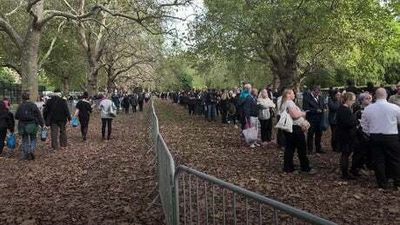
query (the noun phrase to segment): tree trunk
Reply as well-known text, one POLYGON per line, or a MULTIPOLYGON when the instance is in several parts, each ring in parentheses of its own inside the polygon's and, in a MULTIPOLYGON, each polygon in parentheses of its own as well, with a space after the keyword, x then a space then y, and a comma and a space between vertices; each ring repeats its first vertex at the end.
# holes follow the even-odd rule
POLYGON ((88 92, 89 96, 93 96, 97 94, 98 90, 97 84, 98 76, 98 70, 95 68, 91 67, 90 70, 90 72, 88 78, 88 92))
MULTIPOLYGON (((21 55, 21 84, 23 92, 29 92, 31 101, 36 101, 38 97, 38 74, 37 76, 38 68, 38 61, 39 47, 41 35, 41 27, 37 26, 36 22, 38 22, 33 18, 31 18, 30 24, 27 30, 25 38, 23 44, 21 55)), ((33 8, 33 9, 38 17, 42 17, 43 7, 43 2, 38 2, 33 8)))
POLYGON ((69 78, 68 76, 64 76, 63 79, 63 91, 64 95, 68 95, 69 93, 69 78))

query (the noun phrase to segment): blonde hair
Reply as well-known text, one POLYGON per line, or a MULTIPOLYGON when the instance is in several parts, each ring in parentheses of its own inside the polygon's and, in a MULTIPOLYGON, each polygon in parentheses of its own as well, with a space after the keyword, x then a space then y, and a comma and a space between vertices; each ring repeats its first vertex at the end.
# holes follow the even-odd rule
POLYGON ((347 92, 343 94, 342 95, 342 103, 344 103, 349 100, 355 99, 356 97, 354 93, 352 92, 347 92))
POLYGON ((282 93, 281 107, 283 104, 283 103, 287 101, 288 100, 287 97, 288 99, 287 95, 291 92, 294 92, 293 89, 289 88, 286 88, 282 93))

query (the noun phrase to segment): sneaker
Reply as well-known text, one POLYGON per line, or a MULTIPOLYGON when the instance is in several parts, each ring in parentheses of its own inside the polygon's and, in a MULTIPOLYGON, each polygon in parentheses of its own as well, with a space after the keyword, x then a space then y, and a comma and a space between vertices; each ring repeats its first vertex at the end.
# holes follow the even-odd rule
POLYGON ((317 172, 315 169, 311 168, 307 173, 310 175, 315 175, 317 172))
POLYGON ((255 148, 256 147, 255 144, 251 144, 250 147, 251 148, 255 148))
POLYGON ((258 143, 253 144, 257 147, 258 147, 262 146, 258 143))

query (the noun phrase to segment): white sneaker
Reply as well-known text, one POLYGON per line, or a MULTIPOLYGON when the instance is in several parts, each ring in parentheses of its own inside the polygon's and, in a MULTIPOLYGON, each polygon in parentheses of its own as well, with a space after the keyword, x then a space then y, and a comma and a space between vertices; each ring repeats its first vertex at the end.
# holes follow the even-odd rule
POLYGON ((256 147, 255 144, 251 144, 250 147, 251 148, 255 148, 256 147))
POLYGON ((258 143, 253 144, 258 147, 260 146, 262 146, 258 143))

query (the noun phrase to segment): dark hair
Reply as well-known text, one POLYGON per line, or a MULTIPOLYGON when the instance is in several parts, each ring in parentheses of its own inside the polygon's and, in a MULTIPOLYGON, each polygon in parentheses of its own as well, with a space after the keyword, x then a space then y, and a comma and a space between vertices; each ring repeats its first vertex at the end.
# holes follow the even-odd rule
POLYGON ((0 113, 7 111, 6 110, 6 106, 4 102, 2 101, 0 101, 0 113))
POLYGON ((54 90, 54 93, 60 93, 61 91, 61 90, 57 88, 57 89, 54 90))
POLYGON ((30 96, 28 92, 24 92, 23 94, 22 92, 22 100, 29 100, 30 96))
POLYGON ((88 96, 89 96, 87 91, 85 91, 82 96, 84 98, 88 98, 88 96))

